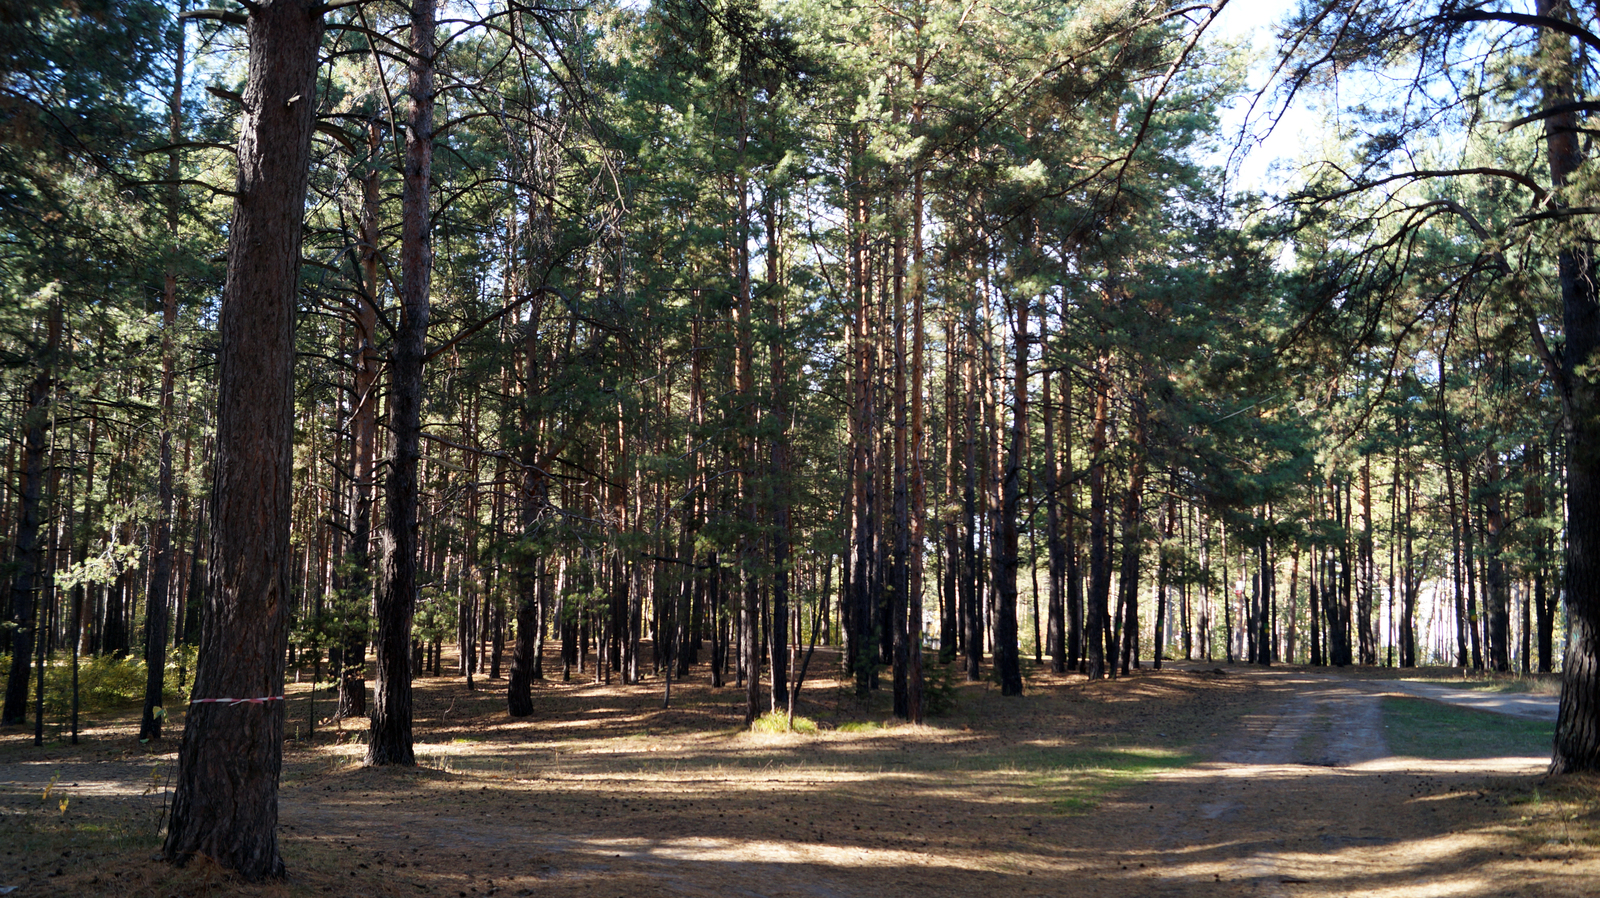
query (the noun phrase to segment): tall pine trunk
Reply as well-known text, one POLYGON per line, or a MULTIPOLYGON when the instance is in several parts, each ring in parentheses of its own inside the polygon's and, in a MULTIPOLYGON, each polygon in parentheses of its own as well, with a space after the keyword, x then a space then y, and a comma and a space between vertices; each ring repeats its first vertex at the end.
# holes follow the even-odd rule
POLYGON ((367 765, 414 765, 412 733, 412 688, 409 652, 418 586, 417 518, 424 346, 429 322, 432 261, 429 203, 433 148, 435 0, 416 0, 412 3, 409 81, 409 105, 403 169, 400 314, 391 369, 389 412, 391 450, 386 481, 386 515, 380 536, 381 556, 376 602, 376 674, 366 761, 367 765))
POLYGON ((178 756, 176 784, 163 856, 176 863, 201 854, 253 881, 284 874, 276 840, 277 799, 284 726, 283 683, 288 617, 293 601, 290 588, 294 333, 300 251, 324 6, 312 0, 258 0, 247 17, 250 53, 238 150, 236 198, 229 236, 227 273, 218 323, 220 348, 208 585, 192 699, 178 756))
MULTIPOLYGON (((173 509, 173 475, 172 438, 175 365, 174 333, 177 323, 177 276, 170 259, 163 287, 162 372, 160 398, 161 428, 158 453, 158 510, 153 535, 151 575, 147 600, 145 658, 148 674, 141 718, 140 739, 160 740, 165 713, 162 708, 171 586, 173 575, 172 517, 173 509)), ((174 42, 174 79, 169 101, 169 138, 175 146, 182 137, 182 97, 185 63, 185 37, 181 28, 174 42)), ((167 228, 175 239, 179 227, 177 186, 173 186, 167 197, 167 228)), ((167 179, 176 183, 180 175, 177 150, 168 153, 167 179)), ((180 0, 179 13, 187 6, 186 0, 180 0)))
MULTIPOLYGON (((1592 368, 1600 358, 1600 303, 1597 299, 1595 254, 1589 246, 1577 243, 1558 250, 1557 261, 1562 295, 1564 340, 1558 385, 1563 404, 1567 446, 1567 558, 1564 589, 1572 633, 1566 659, 1551 768, 1554 773, 1600 770, 1600 382, 1592 368)), ((1547 152, 1553 187, 1560 191, 1583 160, 1575 115, 1569 112, 1547 117, 1547 152)), ((1554 108, 1578 95, 1569 38, 1546 29, 1543 34, 1546 52, 1558 58, 1546 62, 1545 106, 1554 108)), ((1556 0, 1538 0, 1535 7, 1541 16, 1559 15, 1570 10, 1556 0)), ((1564 206, 1568 198, 1558 195, 1557 209, 1564 206)))

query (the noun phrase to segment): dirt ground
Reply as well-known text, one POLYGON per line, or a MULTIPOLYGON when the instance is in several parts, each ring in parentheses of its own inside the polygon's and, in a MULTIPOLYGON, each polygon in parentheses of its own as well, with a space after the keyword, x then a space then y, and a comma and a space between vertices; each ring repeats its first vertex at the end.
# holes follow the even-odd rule
MULTIPOLYGON (((290 872, 287 882, 250 887, 201 862, 176 871, 156 859, 176 738, 154 749, 137 744, 129 716, 100 722, 79 746, 34 746, 24 733, 0 733, 0 888, 16 886, 15 895, 76 894, 155 898, 243 894, 281 896, 793 896, 1010 895, 1153 896, 1585 896, 1600 893, 1600 779, 1544 779, 1544 756, 1395 757, 1388 748, 1383 678, 1350 678, 1307 669, 1194 664, 1099 684, 1034 670, 1022 699, 1002 699, 993 683, 952 684, 952 710, 922 726, 890 724, 885 694, 858 701, 839 681, 811 679, 800 712, 822 727, 813 735, 746 733, 740 689, 710 690, 701 672, 673 688, 673 707, 663 711, 659 679, 632 686, 552 681, 537 686, 535 716, 515 722, 503 713, 503 680, 419 679, 416 769, 361 769, 363 719, 306 733, 308 722, 333 708, 325 693, 311 707, 309 685, 291 686, 290 718, 281 795, 281 849, 290 872)), ((1492 728, 1496 720, 1463 710, 1465 726, 1492 728)))

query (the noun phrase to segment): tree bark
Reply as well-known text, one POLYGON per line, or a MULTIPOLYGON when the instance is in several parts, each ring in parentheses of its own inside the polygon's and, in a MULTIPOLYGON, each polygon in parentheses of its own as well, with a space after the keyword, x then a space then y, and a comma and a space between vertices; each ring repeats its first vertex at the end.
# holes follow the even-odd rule
POLYGON ((48 401, 54 378, 55 357, 61 348, 62 310, 58 301, 52 307, 46 327, 46 341, 38 361, 39 371, 29 386, 27 411, 23 417, 23 478, 14 554, 16 571, 11 584, 11 614, 14 627, 11 652, 11 662, 0 725, 19 725, 25 721, 32 654, 37 636, 36 590, 39 567, 39 536, 47 444, 45 435, 50 423, 48 401))
MULTIPOLYGON (((1582 244, 1560 248, 1557 258, 1563 304, 1564 343, 1560 358, 1560 387, 1567 444, 1567 560, 1564 585, 1572 635, 1568 646, 1550 772, 1555 773, 1600 770, 1600 380, 1591 372, 1600 357, 1600 304, 1597 300, 1594 250, 1582 244)), ((1553 185, 1559 192, 1583 160, 1575 114, 1567 113, 1546 118, 1547 152, 1553 185)), ((1546 64, 1545 106, 1555 106, 1577 95, 1570 39, 1545 29, 1543 36, 1546 52, 1558 56, 1559 65, 1546 64)), ((1543 16, 1571 13, 1567 5, 1556 0, 1537 0, 1536 11, 1543 16)), ((1566 197, 1560 197, 1556 207, 1566 205, 1566 197)))
POLYGON ((228 266, 219 321, 220 351, 207 601, 191 704, 179 752, 174 797, 163 857, 178 864, 202 854, 252 881, 281 876, 285 870, 276 844, 277 794, 284 726, 283 681, 290 594, 294 331, 301 238, 322 31, 322 5, 312 0, 259 0, 248 15, 250 54, 238 151, 239 170, 228 251, 228 266))
POLYGON ((1087 599, 1086 619, 1087 673, 1091 680, 1107 677, 1107 643, 1104 635, 1107 625, 1111 567, 1106 518, 1105 454, 1107 445, 1110 358, 1103 354, 1098 362, 1094 384, 1095 404, 1089 461, 1090 497, 1089 525, 1090 551, 1090 584, 1087 599))
POLYGON ((1019 517, 1021 509, 1021 473, 1028 451, 1028 398, 1029 320, 1031 316, 1028 301, 1023 295, 1015 298, 1012 417, 1001 491, 1000 528, 998 554, 994 641, 994 661, 1003 696, 1018 696, 1023 692, 1020 664, 1016 613, 1018 592, 1017 581, 1019 562, 1019 517))
POLYGON ((424 346, 428 328, 432 260, 429 202, 433 148, 435 0, 413 0, 411 18, 409 106, 403 169, 400 314, 390 374, 390 454, 386 484, 386 517, 380 536, 381 559, 376 601, 376 672, 366 763, 370 766, 415 764, 412 736, 412 690, 409 649, 417 591, 417 538, 418 470, 424 346))

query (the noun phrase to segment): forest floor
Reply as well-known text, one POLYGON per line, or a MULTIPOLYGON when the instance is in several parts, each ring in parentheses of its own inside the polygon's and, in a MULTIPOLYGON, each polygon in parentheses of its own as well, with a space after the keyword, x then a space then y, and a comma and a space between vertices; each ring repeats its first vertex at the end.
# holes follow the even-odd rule
POLYGON ((290 877, 268 886, 244 886, 203 861, 178 871, 156 860, 181 714, 158 747, 139 745, 133 713, 98 719, 72 747, 50 726, 44 748, 14 729, 0 735, 0 892, 154 898, 235 895, 465 896, 974 896, 1070 894, 1086 896, 1371 896, 1582 896, 1600 892, 1600 778, 1544 778, 1552 724, 1418 700, 1385 676, 1346 676, 1309 668, 1184 663, 1106 683, 1032 669, 1022 699, 1002 698, 993 684, 944 681, 950 709, 921 726, 893 724, 884 693, 858 701, 844 683, 814 674, 831 661, 819 653, 800 711, 821 726, 816 734, 752 733, 742 728, 742 690, 709 688, 702 668, 673 688, 671 710, 662 710, 659 679, 632 686, 553 681, 536 686, 536 715, 516 721, 504 715, 504 681, 425 678, 417 681, 417 768, 362 769, 363 719, 305 734, 307 722, 333 708, 326 694, 311 706, 309 685, 290 686, 289 731, 281 789, 280 844, 290 877))

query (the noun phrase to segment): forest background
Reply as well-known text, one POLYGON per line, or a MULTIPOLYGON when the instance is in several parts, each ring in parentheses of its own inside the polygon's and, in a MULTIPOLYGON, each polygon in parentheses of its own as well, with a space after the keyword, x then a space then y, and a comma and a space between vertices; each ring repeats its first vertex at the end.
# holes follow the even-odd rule
POLYGON ((812 645, 838 645, 859 690, 892 689, 896 714, 920 721, 936 677, 996 678, 1005 695, 1023 690, 1020 656, 1099 679, 1168 658, 1567 671, 1555 768, 1600 765, 1594 543, 1593 289, 1586 147, 1594 11, 1561 4, 1304 3, 1278 24, 1271 49, 1256 50, 1213 27, 1228 4, 683 0, 630 4, 255 3, 204 9, 142 0, 0 5, 0 321, 10 590, 4 723, 75 728, 84 674, 144 678, 144 739, 160 739, 165 705, 189 700, 201 633, 249 605, 216 584, 226 508, 218 504, 219 366, 277 352, 249 330, 219 338, 228 267, 259 127, 246 34, 287 7, 316 23, 313 88, 281 103, 306 119, 305 200, 295 203, 292 428, 281 441, 287 519, 275 570, 287 589, 259 644, 336 682, 338 717, 370 715, 372 763, 410 763, 409 682, 456 644, 465 676, 497 678, 509 650, 508 713, 528 715, 547 640, 560 640, 561 674, 626 682, 700 676, 747 689, 747 719, 790 706, 812 645), (1237 160, 1288 111, 1319 127, 1268 190, 1237 191, 1237 160))

